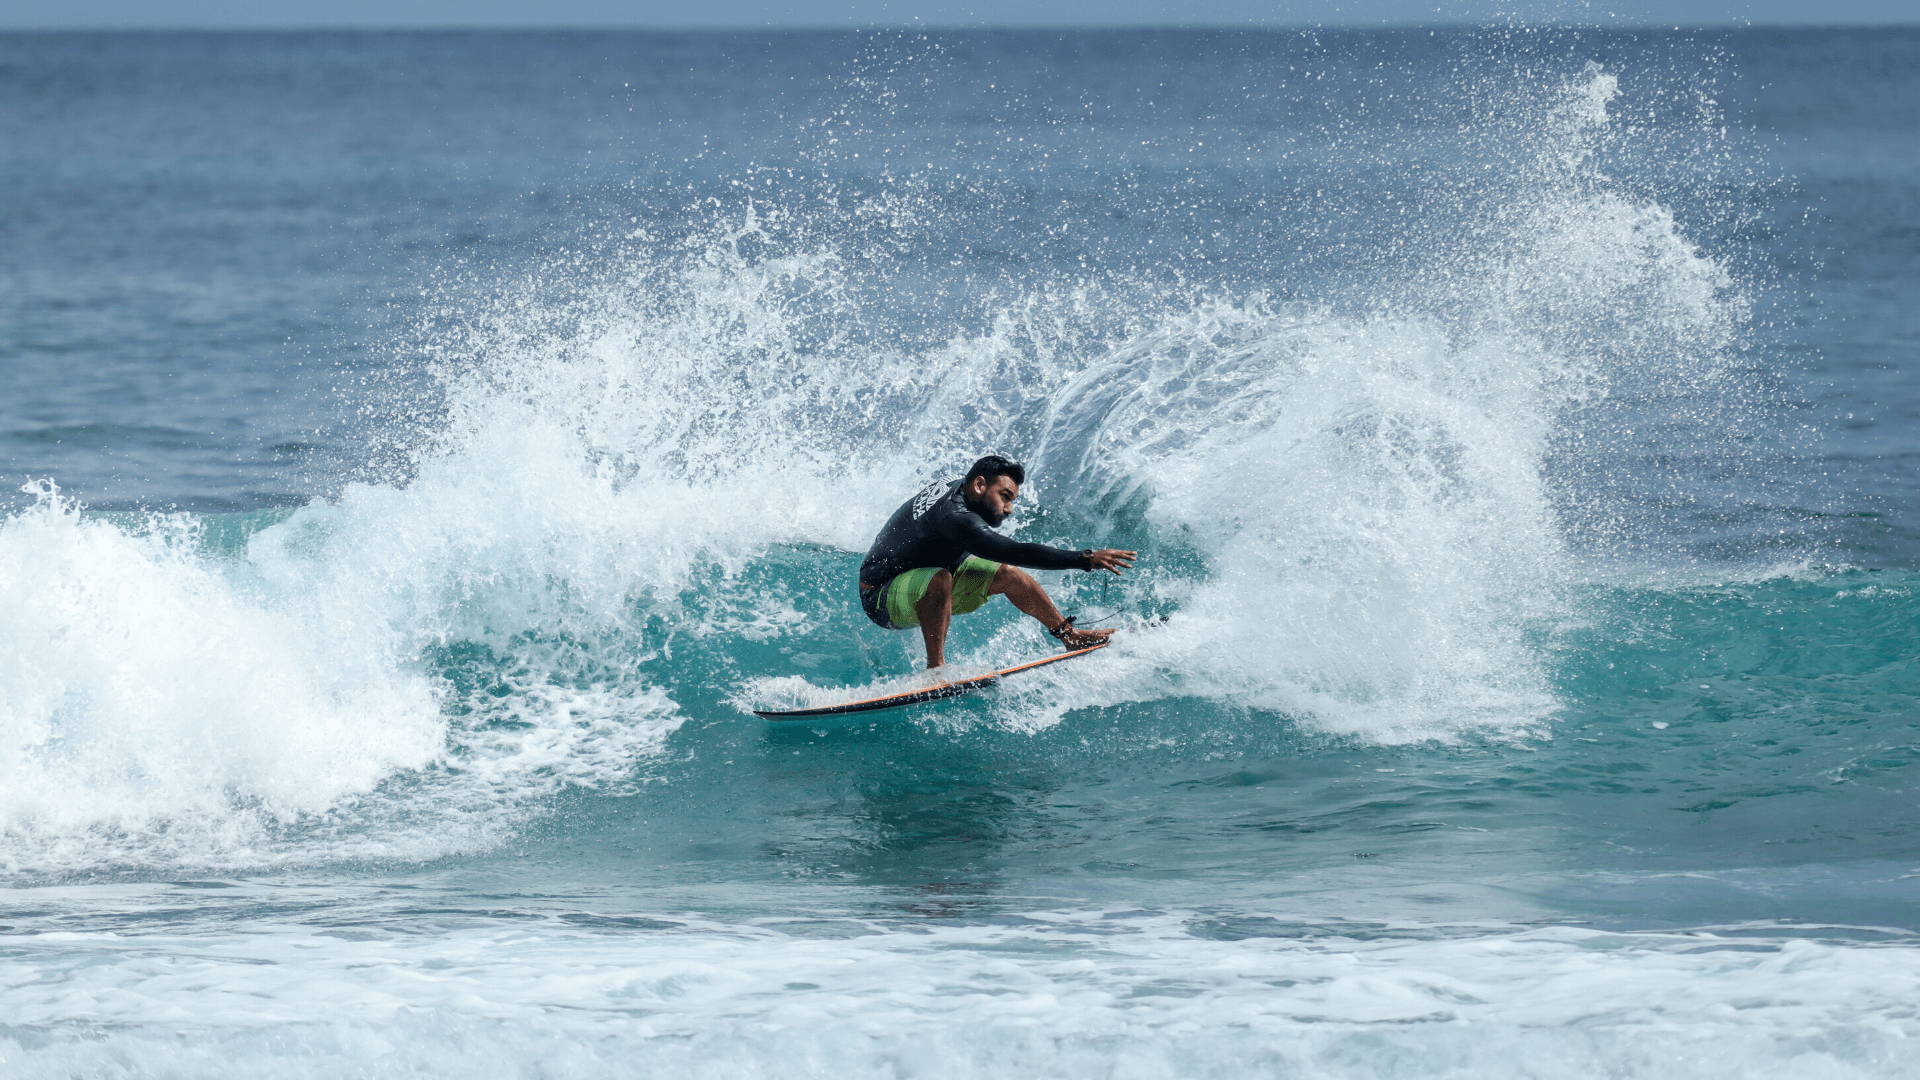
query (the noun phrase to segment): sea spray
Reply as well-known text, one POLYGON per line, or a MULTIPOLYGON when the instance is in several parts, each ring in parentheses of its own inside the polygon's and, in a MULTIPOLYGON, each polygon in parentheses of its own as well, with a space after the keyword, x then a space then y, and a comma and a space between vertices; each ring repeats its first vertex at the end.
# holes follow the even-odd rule
MULTIPOLYGON (((1191 268, 1029 272, 1016 261, 937 322, 897 268, 928 234, 927 216, 963 195, 1009 200, 980 177, 944 189, 923 174, 809 192, 804 174, 757 172, 728 198, 699 200, 672 237, 637 228, 555 255, 483 294, 442 292, 410 346, 431 395, 402 403, 427 423, 390 432, 394 471, 367 477, 256 532, 237 558, 178 548, 165 565, 197 583, 177 600, 187 626, 237 607, 255 620, 247 638, 318 670, 219 714, 250 733, 277 731, 276 714, 349 709, 377 738, 334 780, 289 796, 244 770, 209 769, 187 799, 138 803, 104 860, 218 863, 468 850, 500 842, 556 791, 642 775, 693 704, 711 709, 796 652, 830 656, 807 673, 827 687, 872 679, 846 581, 855 554, 903 493, 989 449, 1032 458, 1036 479, 1014 527, 1036 540, 1133 545, 1149 552, 1133 601, 1166 617, 1131 629, 1096 679, 1061 679, 1052 698, 1008 697, 1001 719, 1031 731, 1082 707, 1192 697, 1369 743, 1545 732, 1558 706, 1546 642, 1574 613, 1564 584, 1580 573, 1562 518, 1568 507, 1619 504, 1561 479, 1586 459, 1582 425, 1620 384, 1706 385, 1687 373, 1721 370, 1743 314, 1724 270, 1688 242, 1670 209, 1620 187, 1593 163, 1610 131, 1611 76, 1594 71, 1513 91, 1518 116, 1471 129, 1404 236, 1365 257, 1367 289, 1338 274, 1322 300, 1282 300, 1244 280, 1192 281, 1191 268), (210 826, 188 843, 153 841, 193 811, 210 826), (214 835, 237 822, 253 831, 240 843, 214 835)), ((68 843, 117 826, 81 815, 61 825, 39 810, 23 833, 68 843)), ((1016 624, 981 645, 997 657, 1032 648, 1016 624)), ((114 530, 61 509, 69 531, 114 530)), ((173 664, 162 681, 188 686, 201 676, 173 664)), ((47 721, 28 730, 35 747, 56 738, 47 721)))
MULTIPOLYGON (((1191 545, 1208 563, 1164 628, 1144 635, 1138 652, 1190 676, 1186 692, 1221 696, 1373 740, 1444 738, 1470 730, 1538 733, 1556 708, 1546 644, 1574 615, 1566 586, 1586 574, 1584 555, 1660 527, 1629 509, 1612 453, 1634 423, 1655 423, 1698 456, 1718 448, 1725 433, 1696 410, 1732 379, 1748 304, 1726 269, 1682 236, 1669 209, 1623 193, 1595 163, 1607 141, 1616 78, 1592 67, 1495 124, 1501 170, 1493 184, 1436 183, 1435 202, 1451 212, 1421 220, 1398 273, 1376 282, 1363 314, 1256 299, 1202 304, 1116 346, 1057 394, 1041 448, 1047 462, 1116 499, 1143 499, 1156 538, 1191 545), (1568 510, 1588 527, 1578 541, 1569 545, 1568 510)), ((1723 402, 1735 424, 1748 412, 1738 398, 1723 402)))

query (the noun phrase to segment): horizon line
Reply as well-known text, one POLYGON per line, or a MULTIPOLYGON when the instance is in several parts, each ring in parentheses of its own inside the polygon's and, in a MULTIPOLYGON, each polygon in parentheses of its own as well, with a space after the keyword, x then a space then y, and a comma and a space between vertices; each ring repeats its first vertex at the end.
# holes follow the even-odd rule
POLYGON ((1504 31, 1519 30, 1656 31, 1670 32, 1770 30, 1829 31, 1920 30, 1920 15, 1909 21, 1772 22, 1747 20, 1719 22, 1548 22, 1544 23, 1463 21, 1418 22, 1216 23, 1145 22, 1121 24, 1056 23, 992 24, 924 24, 880 23, 847 25, 804 23, 777 25, 652 25, 629 23, 461 23, 327 24, 305 23, 224 25, 206 24, 38 25, 0 26, 0 34, 23 33, 210 33, 508 33, 515 32, 586 33, 627 32, 673 34, 793 33, 1144 32, 1221 32, 1277 33, 1316 31, 1504 31))

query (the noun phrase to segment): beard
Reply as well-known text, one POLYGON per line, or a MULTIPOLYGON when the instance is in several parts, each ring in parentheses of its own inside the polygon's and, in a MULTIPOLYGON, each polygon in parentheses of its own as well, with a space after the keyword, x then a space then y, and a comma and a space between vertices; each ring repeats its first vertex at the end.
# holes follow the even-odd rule
POLYGON ((1009 517, 1010 513, 995 513, 983 500, 977 501, 970 498, 965 500, 968 507, 982 517, 989 526, 997 527, 1009 517))

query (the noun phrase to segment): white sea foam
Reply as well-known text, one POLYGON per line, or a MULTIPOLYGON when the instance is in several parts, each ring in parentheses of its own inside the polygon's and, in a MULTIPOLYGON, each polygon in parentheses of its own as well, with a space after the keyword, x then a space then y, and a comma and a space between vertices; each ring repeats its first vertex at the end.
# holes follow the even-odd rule
POLYGON ((9 1077, 181 1077, 244 1072, 291 1076, 735 1076, 960 1077, 1023 1075, 1128 1077, 1288 1075, 1731 1077, 1759 1075, 1846 1077, 1914 1075, 1908 1048, 1920 1029, 1912 998, 1913 945, 1867 947, 1758 935, 1615 933, 1573 928, 1415 933, 1209 938, 1204 921, 1170 915, 1033 912, 1018 926, 850 927, 808 938, 806 924, 722 925, 683 920, 679 930, 457 929, 444 932, 151 936, 131 951, 117 934, 57 933, 17 940, 0 966, 0 990, 12 1003, 0 1036, 0 1061, 9 1077))
POLYGON ((234 585, 196 551, 194 528, 183 518, 155 518, 141 531, 83 518, 47 485, 35 506, 0 524, 0 836, 0 866, 7 870, 108 862, 133 855, 144 841, 179 856, 197 847, 251 847, 268 827, 320 812, 369 791, 396 769, 426 767, 442 752, 445 726, 432 685, 395 665, 367 635, 337 637, 234 585))
MULTIPOLYGON (((137 530, 86 517, 48 491, 37 506, 0 524, 0 596, 7 647, 0 671, 7 749, 0 817, 6 871, 43 874, 113 865, 241 866, 356 857, 424 858, 490 844, 517 825, 524 803, 567 783, 608 783, 627 776, 677 723, 673 703, 629 672, 646 653, 573 649, 551 636, 618 630, 624 596, 568 591, 582 559, 618 560, 625 551, 569 548, 564 513, 581 509, 549 483, 553 514, 518 491, 497 505, 437 488, 430 472, 411 488, 367 487, 304 510, 253 538, 244 560, 209 555, 186 518, 157 518, 137 530), (499 647, 513 659, 484 689, 459 692, 437 670, 428 650, 459 641, 499 647)), ((627 572, 659 571, 634 558, 627 572)))

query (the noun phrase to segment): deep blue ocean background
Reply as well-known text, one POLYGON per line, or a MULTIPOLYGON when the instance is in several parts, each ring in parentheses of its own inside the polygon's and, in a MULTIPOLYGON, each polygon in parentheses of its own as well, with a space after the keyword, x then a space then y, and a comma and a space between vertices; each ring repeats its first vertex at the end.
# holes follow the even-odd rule
MULTIPOLYGON (((1920 1018, 1920 471, 1920 30, 1642 30, 770 33, 13 33, 0 47, 0 1076, 1912 1076, 1920 1018), (990 450, 1029 462, 1020 537, 1144 552, 1126 580, 1046 575, 1066 607, 1122 628, 1114 648, 968 699, 868 722, 769 727, 752 707, 839 699, 912 681, 918 640, 868 625, 850 587, 865 544, 902 498, 990 450)), ((974 668, 1043 654, 1040 633, 1002 606, 956 621, 956 664, 974 668)))

